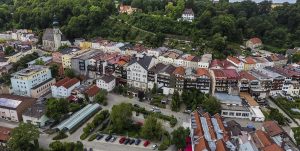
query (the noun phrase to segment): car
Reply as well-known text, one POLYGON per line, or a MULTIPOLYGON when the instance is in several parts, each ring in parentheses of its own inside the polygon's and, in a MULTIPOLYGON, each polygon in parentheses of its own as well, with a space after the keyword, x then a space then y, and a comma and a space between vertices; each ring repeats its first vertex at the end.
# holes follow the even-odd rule
POLYGON ((154 146, 153 144, 151 148, 154 150, 158 147, 157 144, 154 144, 154 146))
POLYGON ((150 143, 150 141, 148 140, 146 140, 143 145, 145 147, 147 147, 150 143))
POLYGON ((111 142, 112 142, 116 141, 117 137, 115 136, 114 135, 110 141, 111 142))
POLYGON ((122 144, 123 144, 126 139, 126 137, 122 137, 121 139, 120 137, 119 143, 122 144))
POLYGON ((84 151, 87 151, 87 148, 84 148, 84 151))
POLYGON ((97 134, 96 139, 97 140, 98 140, 102 139, 104 135, 102 134, 97 134))
POLYGON ((130 139, 128 137, 124 142, 125 146, 126 145, 130 142, 130 139))
POLYGON ((189 114, 191 113, 191 110, 188 109, 184 111, 184 113, 189 114))
POLYGON ((134 104, 133 106, 139 108, 140 106, 138 104, 134 104))
POLYGON ((135 141, 135 145, 139 145, 141 143, 141 139, 138 139, 135 141))
POLYGON ((151 108, 154 110, 159 110, 159 108, 155 106, 151 108))
POLYGON ((134 144, 135 140, 136 139, 130 139, 132 140, 128 143, 131 145, 134 144))
POLYGON ((108 135, 105 139, 106 143, 107 142, 112 138, 112 135, 108 135))
POLYGON ((89 151, 93 151, 93 148, 89 148, 89 151))

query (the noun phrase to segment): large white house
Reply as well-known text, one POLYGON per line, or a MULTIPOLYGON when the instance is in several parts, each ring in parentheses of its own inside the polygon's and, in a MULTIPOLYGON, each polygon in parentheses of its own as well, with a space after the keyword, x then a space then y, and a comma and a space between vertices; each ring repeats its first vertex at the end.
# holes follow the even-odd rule
POLYGON ((56 98, 66 98, 70 96, 73 89, 79 86, 80 85, 80 81, 76 78, 71 79, 67 77, 57 82, 55 85, 51 86, 52 96, 56 98))
POLYGON ((52 77, 50 69, 48 67, 39 65, 33 65, 29 67, 12 74, 11 80, 13 93, 18 95, 25 96, 32 96, 32 90, 37 90, 41 88, 44 88, 38 92, 35 92, 39 94, 34 94, 34 96, 38 96, 42 95, 41 92, 45 92, 50 90, 51 82, 55 81, 52 77))
POLYGON ((155 65, 156 61, 156 59, 150 56, 143 55, 145 56, 140 56, 135 58, 130 61, 127 67, 127 83, 129 86, 139 88, 144 90, 148 88, 147 84, 148 82, 147 77, 148 71, 151 67, 155 65))
POLYGON ((29 108, 22 114, 23 122, 26 123, 30 123, 39 127, 43 127, 49 119, 45 114, 46 110, 45 104, 41 102, 37 102, 29 108))
POLYGON ((192 9, 185 9, 182 15, 182 20, 192 22, 194 19, 194 13, 192 9))
POLYGON ((116 78, 112 75, 106 75, 104 76, 99 79, 97 79, 96 83, 98 88, 104 89, 109 92, 113 90, 115 88, 116 82, 116 78))

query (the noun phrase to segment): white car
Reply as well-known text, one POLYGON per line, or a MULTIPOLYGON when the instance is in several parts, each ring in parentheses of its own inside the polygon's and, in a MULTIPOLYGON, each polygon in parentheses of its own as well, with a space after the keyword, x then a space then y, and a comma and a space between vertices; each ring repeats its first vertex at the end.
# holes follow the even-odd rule
POLYGON ((155 145, 152 145, 152 149, 154 150, 158 147, 157 144, 153 144, 155 145))

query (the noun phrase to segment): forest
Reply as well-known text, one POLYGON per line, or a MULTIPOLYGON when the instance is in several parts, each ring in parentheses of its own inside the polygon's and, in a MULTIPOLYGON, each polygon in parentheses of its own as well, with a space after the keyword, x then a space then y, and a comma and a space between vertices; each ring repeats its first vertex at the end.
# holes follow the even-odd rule
POLYGON ((231 44, 243 44, 248 38, 257 37, 261 38, 266 49, 272 51, 277 51, 300 46, 300 3, 292 4, 285 3, 281 6, 273 8, 271 2, 265 1, 257 4, 251 1, 247 1, 231 3, 225 0, 220 0, 220 2, 215 4, 208 0, 174 0, 170 1, 164 0, 122 0, 118 1, 108 0, 0 0, 0 29, 3 31, 18 28, 29 28, 40 32, 46 28, 51 27, 53 15, 57 16, 63 33, 70 39, 81 37, 87 38, 100 37, 123 41, 145 41, 151 46, 158 46, 162 45, 164 37, 169 36, 179 36, 191 40, 193 47, 197 50, 215 50, 219 52, 227 50, 229 54, 231 49, 231 44), (131 15, 122 15, 118 14, 117 8, 121 3, 126 4, 141 10, 131 15), (192 8, 195 14, 195 20, 191 22, 177 21, 185 8, 192 8), (146 34, 133 28, 132 26, 152 33, 154 34, 146 34))

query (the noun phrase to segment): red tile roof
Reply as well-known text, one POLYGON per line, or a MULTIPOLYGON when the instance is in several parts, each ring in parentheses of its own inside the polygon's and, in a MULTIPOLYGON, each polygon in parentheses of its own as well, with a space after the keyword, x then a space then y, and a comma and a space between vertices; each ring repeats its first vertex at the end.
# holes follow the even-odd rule
POLYGON ((184 76, 185 74, 185 68, 181 66, 180 67, 176 67, 175 72, 174 70, 173 74, 176 74, 184 76))
POLYGON ((249 73, 245 71, 240 71, 239 73, 240 79, 247 79, 251 81, 253 80, 257 80, 256 79, 254 76, 249 73))
POLYGON ((246 57, 245 59, 245 63, 250 64, 255 64, 257 62, 251 57, 246 57))
POLYGON ((239 76, 238 72, 234 69, 225 69, 221 70, 223 71, 228 79, 238 79, 239 77, 239 76))
POLYGON ((271 139, 266 133, 261 130, 257 130, 251 135, 253 140, 253 141, 255 144, 257 148, 261 149, 268 146, 272 145, 271 139))
POLYGON ((65 77, 65 78, 55 83, 55 86, 60 87, 61 86, 65 83, 71 79, 67 77, 65 77))
POLYGON ((197 76, 203 76, 204 75, 210 77, 210 75, 207 69, 203 68, 198 68, 196 72, 197 76))
POLYGON ((221 60, 215 59, 211 62, 210 67, 210 68, 217 67, 223 68, 226 69, 230 67, 235 67, 232 63, 227 60, 221 60))
POLYGON ((225 142, 228 141, 230 136, 229 135, 226 129, 225 128, 224 123, 223 125, 223 121, 220 115, 218 113, 213 116, 215 117, 220 128, 223 132, 223 139, 225 142))
POLYGON ((55 86, 60 87, 60 86, 64 87, 68 89, 69 88, 75 84, 79 82, 80 82, 77 78, 73 78, 71 79, 67 77, 59 81, 55 84, 55 86))
POLYGON ((248 41, 250 41, 253 43, 251 44, 257 44, 262 43, 261 39, 260 39, 256 37, 252 38, 248 41))
POLYGON ((100 90, 101 89, 96 86, 97 85, 92 85, 92 86, 88 88, 85 92, 89 97, 95 96, 100 90))
POLYGON ((280 127, 279 126, 275 121, 267 121, 263 123, 263 126, 267 134, 272 137, 280 134, 284 133, 283 129, 280 127))
POLYGON ((6 127, 0 126, 0 142, 5 142, 9 140, 11 131, 13 130, 11 129, 6 127))
POLYGON ((195 149, 193 150, 197 151, 210 150, 209 146, 207 142, 204 138, 203 136, 201 139, 200 137, 198 144, 195 144, 195 149))
POLYGON ((278 146, 278 145, 274 143, 274 144, 271 145, 263 148, 262 151, 285 151, 283 149, 278 146))
POLYGON ((242 63, 241 62, 238 58, 230 56, 228 56, 227 59, 230 60, 236 64, 242 63))
POLYGON ((216 151, 227 151, 226 145, 225 145, 224 141, 220 139, 221 140, 217 140, 216 143, 216 151))

